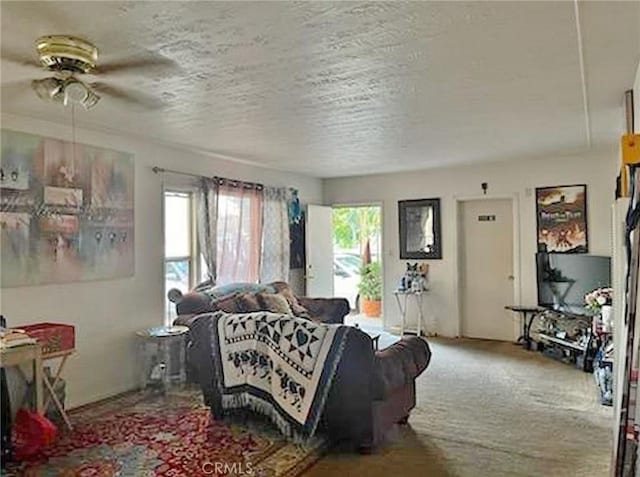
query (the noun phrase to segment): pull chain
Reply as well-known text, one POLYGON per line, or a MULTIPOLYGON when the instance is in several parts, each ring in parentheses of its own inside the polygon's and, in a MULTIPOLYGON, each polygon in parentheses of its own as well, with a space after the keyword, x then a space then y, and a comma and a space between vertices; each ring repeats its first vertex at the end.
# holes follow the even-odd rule
POLYGON ((71 105, 72 133, 72 160, 75 167, 76 159, 76 134, 75 113, 75 105, 73 102, 71 105))

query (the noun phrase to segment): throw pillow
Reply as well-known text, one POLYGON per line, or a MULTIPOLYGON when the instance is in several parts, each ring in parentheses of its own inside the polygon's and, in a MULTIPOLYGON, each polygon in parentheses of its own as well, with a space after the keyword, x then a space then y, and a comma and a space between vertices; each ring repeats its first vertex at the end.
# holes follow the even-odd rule
POLYGON ((298 317, 306 318, 310 318, 310 314, 309 310, 299 303, 298 299, 288 286, 282 288, 278 290, 278 293, 285 298, 289 305, 294 315, 298 317))
POLYGON ((257 295, 260 302, 262 306, 263 310, 269 311, 274 313, 278 313, 290 315, 294 315, 289 304, 286 299, 282 296, 278 294, 271 294, 261 293, 257 295))
POLYGON ((256 294, 252 293, 245 293, 238 296, 237 300, 239 304, 241 314, 242 313, 249 313, 253 312, 262 311, 263 309, 257 298, 256 294))
POLYGON ((216 307, 219 310, 223 311, 227 313, 239 313, 243 312, 242 303, 237 299, 240 298, 235 296, 233 297, 229 297, 224 299, 217 302, 216 307))

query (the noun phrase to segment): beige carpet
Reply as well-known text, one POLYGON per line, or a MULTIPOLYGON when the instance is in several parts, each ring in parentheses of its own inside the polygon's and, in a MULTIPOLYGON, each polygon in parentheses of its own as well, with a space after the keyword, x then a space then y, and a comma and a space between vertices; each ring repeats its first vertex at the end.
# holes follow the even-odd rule
POLYGON ((593 376, 511 344, 485 341, 430 339, 433 353, 432 364, 417 382, 417 406, 412 413, 408 426, 397 426, 393 431, 388 443, 374 455, 364 456, 332 451, 304 474, 308 477, 333 475, 374 477, 381 476, 486 476, 603 477, 608 475, 610 455, 612 410, 598 404, 593 376))

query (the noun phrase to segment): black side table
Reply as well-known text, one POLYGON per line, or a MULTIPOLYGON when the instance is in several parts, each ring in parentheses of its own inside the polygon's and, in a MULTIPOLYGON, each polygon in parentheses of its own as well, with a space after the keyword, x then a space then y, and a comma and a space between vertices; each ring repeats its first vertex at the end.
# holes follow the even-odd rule
POLYGON ((528 350, 531 349, 531 339, 530 334, 532 325, 534 320, 541 312, 545 311, 545 309, 537 306, 528 306, 510 305, 504 307, 506 309, 520 314, 522 328, 521 335, 517 338, 517 343, 522 344, 524 348, 528 350))

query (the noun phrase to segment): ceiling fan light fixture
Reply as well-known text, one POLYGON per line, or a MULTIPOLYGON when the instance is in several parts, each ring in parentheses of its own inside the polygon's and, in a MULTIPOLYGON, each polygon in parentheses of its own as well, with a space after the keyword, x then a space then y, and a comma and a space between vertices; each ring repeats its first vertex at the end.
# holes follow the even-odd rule
POLYGON ((73 104, 80 104, 87 110, 95 106, 99 102, 100 98, 89 86, 72 76, 64 81, 58 93, 54 95, 54 99, 60 101, 66 106, 73 104))
POLYGON ((72 103, 83 103, 88 95, 88 88, 81 82, 73 78, 71 78, 64 82, 64 93, 63 104, 66 106, 72 103))
POLYGON ((90 89, 88 88, 87 90, 87 94, 85 98, 81 103, 85 109, 89 110, 90 109, 94 107, 100 100, 100 96, 95 93, 90 89))
POLYGON ((63 82, 55 77, 49 77, 44 79, 36 80, 31 81, 32 87, 38 96, 39 97, 44 100, 51 100, 57 95, 62 92, 63 86, 63 82))

